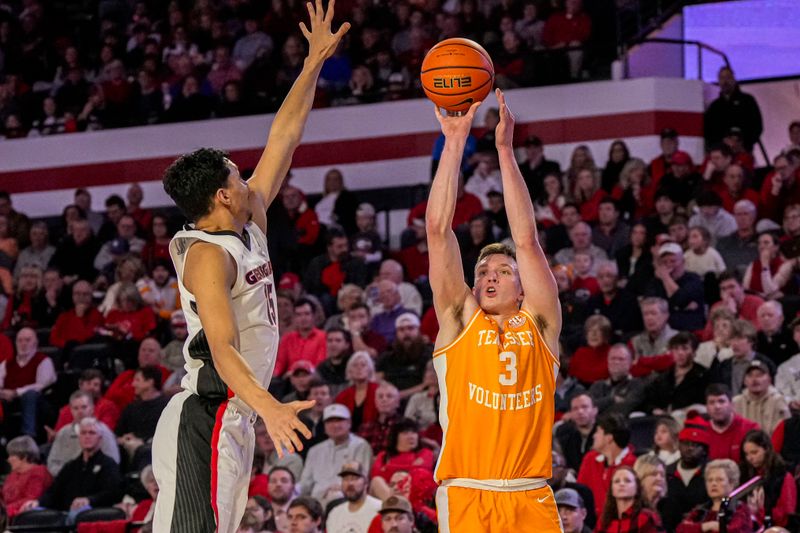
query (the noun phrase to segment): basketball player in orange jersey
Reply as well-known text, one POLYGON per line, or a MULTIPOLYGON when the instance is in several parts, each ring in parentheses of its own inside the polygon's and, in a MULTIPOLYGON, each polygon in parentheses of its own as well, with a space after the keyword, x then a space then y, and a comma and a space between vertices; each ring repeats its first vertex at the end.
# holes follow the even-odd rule
POLYGON ((555 382, 559 364, 557 348, 562 319, 556 284, 538 241, 532 203, 514 157, 512 143, 514 119, 506 104, 502 91, 496 91, 500 112, 496 138, 506 208, 516 252, 499 243, 484 247, 475 266, 475 283, 472 289, 465 285, 460 252, 452 226, 461 158, 478 102, 463 116, 445 116, 436 111, 445 139, 444 150, 432 186, 426 213, 426 223, 434 306, 440 326, 433 356, 441 392, 440 417, 444 438, 434 477, 440 485, 436 497, 440 531, 462 533, 528 531, 539 533, 562 531, 552 491, 545 481, 551 476, 551 440, 553 423, 555 382))

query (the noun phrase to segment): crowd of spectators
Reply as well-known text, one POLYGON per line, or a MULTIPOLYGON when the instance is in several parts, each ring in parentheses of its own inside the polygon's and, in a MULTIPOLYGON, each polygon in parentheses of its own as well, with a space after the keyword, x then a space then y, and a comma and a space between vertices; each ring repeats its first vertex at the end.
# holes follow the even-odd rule
MULTIPOLYGON (((96 4, 96 13, 82 13, 76 22, 63 12, 68 6, 39 0, 2 0, 0 10, 0 137, 11 138, 262 113, 275 111, 302 68, 306 43, 297 26, 307 15, 304 1, 276 0, 270 3, 234 0, 175 1, 171 2, 104 0, 96 4)), ((589 76, 588 66, 599 61, 596 51, 607 48, 601 41, 584 52, 580 47, 591 42, 593 26, 607 27, 613 18, 613 2, 589 2, 585 11, 581 0, 507 0, 487 2, 472 0, 426 0, 365 2, 349 0, 337 5, 337 17, 354 24, 339 50, 323 65, 315 106, 337 106, 422 96, 418 73, 426 51, 438 41, 452 37, 468 37, 484 45, 493 58, 499 86, 504 89, 582 79, 589 76)))
MULTIPOLYGON (((540 238, 558 284, 563 318, 551 484, 566 532, 715 531, 724 499, 743 482, 761 475, 761 485, 729 508, 728 532, 745 533, 773 525, 798 530, 796 469, 800 461, 800 179, 800 122, 789 125, 789 145, 765 172, 757 172, 748 148, 762 128, 734 81, 714 104, 718 108, 740 99, 721 119, 710 112, 706 125, 712 132, 724 118, 726 130, 701 162, 680 150, 677 130, 661 131, 661 155, 649 162, 636 158, 621 139, 609 145, 609 163, 600 170, 587 146, 576 146, 568 169, 546 158, 544 143, 534 135, 525 139, 520 167, 535 205, 540 238)), ((256 448, 247 509, 240 531, 386 531, 437 531, 432 470, 443 439, 438 421, 439 389, 430 358, 438 327, 431 304, 423 202, 411 209, 399 249, 390 249, 376 230, 376 209, 347 188, 341 171, 332 168, 323 178, 325 194, 314 205, 288 178, 268 214, 281 336, 271 391, 282 400, 313 399, 317 405, 302 416, 312 433, 302 452, 280 458, 261 421, 256 421, 256 448)), ((150 469, 150 444, 158 417, 183 376, 182 344, 188 334, 167 245, 175 222, 168 212, 144 209, 142 187, 133 183, 125 195, 105 198, 103 213, 93 210, 91 193, 79 188, 57 224, 34 221, 14 209, 11 196, 0 192, 0 364, 2 434, 10 470, 0 490, 4 512, 12 517, 41 508, 63 511, 73 520, 88 509, 118 506, 132 522, 148 523, 158 491, 150 469)), ((493 144, 484 137, 469 143, 454 219, 468 277, 481 246, 510 238, 493 144)), ((733 74, 723 68, 721 86, 733 74)))

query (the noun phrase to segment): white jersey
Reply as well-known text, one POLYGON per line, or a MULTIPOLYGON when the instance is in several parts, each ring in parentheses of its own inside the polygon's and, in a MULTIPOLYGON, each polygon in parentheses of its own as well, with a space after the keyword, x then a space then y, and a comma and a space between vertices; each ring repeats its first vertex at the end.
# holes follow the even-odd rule
POLYGON ((241 236, 232 231, 210 232, 195 229, 188 224, 174 236, 169 249, 177 274, 181 300, 187 323, 188 333, 183 349, 187 374, 182 381, 182 388, 202 397, 211 398, 232 398, 233 402, 248 408, 241 400, 237 401, 214 367, 210 349, 198 313, 196 299, 183 284, 186 253, 194 242, 201 241, 212 243, 224 248, 234 260, 237 268, 236 279, 231 291, 232 307, 239 330, 239 351, 259 382, 266 388, 269 384, 275 363, 279 340, 276 294, 272 268, 267 248, 266 236, 254 222, 247 223, 241 236))

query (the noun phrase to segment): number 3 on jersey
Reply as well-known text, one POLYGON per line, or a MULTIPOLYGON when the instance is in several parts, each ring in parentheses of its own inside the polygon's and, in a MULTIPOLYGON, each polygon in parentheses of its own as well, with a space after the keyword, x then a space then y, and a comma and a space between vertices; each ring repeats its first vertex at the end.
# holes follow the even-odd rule
POLYGON ((278 322, 277 318, 277 314, 275 306, 275 299, 273 295, 273 287, 272 283, 265 283, 265 291, 267 302, 268 318, 270 325, 275 326, 278 322))
POLYGON ((504 351, 499 354, 499 359, 501 363, 505 363, 505 369, 506 373, 501 373, 499 376, 499 383, 504 386, 512 386, 516 384, 518 379, 517 366, 517 360, 516 353, 509 351, 504 351))

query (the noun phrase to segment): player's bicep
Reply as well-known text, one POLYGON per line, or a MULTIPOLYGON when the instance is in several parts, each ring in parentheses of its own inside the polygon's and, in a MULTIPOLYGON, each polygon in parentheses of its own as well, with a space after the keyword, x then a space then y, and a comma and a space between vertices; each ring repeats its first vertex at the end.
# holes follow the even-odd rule
POLYGON ((534 317, 543 321, 539 326, 548 342, 552 341, 556 344, 561 328, 561 310, 557 285, 544 253, 537 242, 525 244, 517 243, 516 254, 522 288, 524 295, 522 308, 527 311, 534 317))
POLYGON ((186 287, 194 296, 198 314, 213 357, 221 348, 228 345, 238 347, 239 342, 237 326, 232 306, 230 289, 235 280, 236 273, 232 259, 228 253, 220 247, 209 243, 195 243, 188 252, 184 273, 186 287))
POLYGON ((434 306, 439 317, 446 316, 451 313, 458 314, 463 310, 466 300, 470 295, 470 291, 464 280, 464 273, 459 246, 455 235, 451 229, 440 235, 428 235, 429 261, 429 279, 433 295, 434 306))

